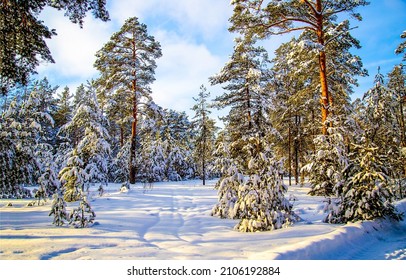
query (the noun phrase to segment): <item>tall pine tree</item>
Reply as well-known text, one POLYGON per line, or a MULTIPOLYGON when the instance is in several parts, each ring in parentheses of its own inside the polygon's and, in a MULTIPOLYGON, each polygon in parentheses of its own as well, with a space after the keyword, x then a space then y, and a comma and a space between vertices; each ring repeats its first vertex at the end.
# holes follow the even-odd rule
POLYGON ((120 110, 124 110, 127 116, 131 116, 131 143, 129 165, 129 183, 134 184, 136 180, 137 169, 136 171, 138 138, 138 124, 143 105, 147 104, 151 98, 150 93, 151 93, 150 84, 155 80, 154 76, 156 65, 155 60, 162 56, 160 44, 156 41, 154 37, 148 34, 146 25, 140 23, 136 17, 128 19, 119 31, 112 35, 109 42, 105 44, 103 48, 97 52, 96 57, 95 67, 100 71, 101 75, 99 82, 102 90, 109 92, 112 96, 117 95, 123 95, 124 104, 121 104, 120 110))

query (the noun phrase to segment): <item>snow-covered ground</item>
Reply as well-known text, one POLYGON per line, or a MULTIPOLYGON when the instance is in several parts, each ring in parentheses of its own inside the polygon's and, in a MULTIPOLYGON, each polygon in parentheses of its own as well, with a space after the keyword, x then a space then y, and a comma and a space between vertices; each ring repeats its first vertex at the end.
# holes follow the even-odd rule
MULTIPOLYGON (((290 227, 271 232, 241 233, 233 230, 236 220, 224 220, 209 215, 217 200, 217 194, 212 180, 208 186, 202 186, 200 181, 155 183, 152 189, 146 190, 140 185, 127 192, 118 192, 119 185, 111 183, 103 197, 98 197, 96 189, 91 195, 91 204, 97 216, 95 225, 89 228, 79 229, 67 227, 56 227, 52 225, 52 217, 47 216, 50 210, 50 200, 45 206, 27 207, 29 200, 0 200, 0 260, 39 259, 43 260, 58 259, 89 259, 106 260, 129 259, 159 259, 163 260, 200 259, 208 260, 287 259, 363 259, 368 260, 383 259, 406 259, 406 222, 373 221, 344 225, 333 225, 322 223, 323 214, 323 198, 307 196, 308 188, 296 186, 291 187, 288 194, 294 200, 294 210, 303 220, 290 227), (14 206, 6 206, 10 201, 14 206)), ((399 210, 406 212, 406 200, 396 203, 399 210)), ((68 204, 68 210, 74 206, 68 204)))

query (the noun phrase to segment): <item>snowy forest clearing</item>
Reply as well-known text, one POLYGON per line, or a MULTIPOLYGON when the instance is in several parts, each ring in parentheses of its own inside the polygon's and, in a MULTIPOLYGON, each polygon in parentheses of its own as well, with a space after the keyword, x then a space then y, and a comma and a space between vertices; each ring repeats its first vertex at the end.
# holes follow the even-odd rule
MULTIPOLYGON (((144 190, 141 184, 127 192, 119 192, 120 184, 109 184, 103 197, 99 197, 95 187, 91 192, 91 204, 97 216, 95 224, 91 228, 78 229, 67 227, 55 227, 52 223, 52 217, 48 217, 51 201, 43 206, 26 207, 31 200, 0 200, 0 259, 39 259, 43 260, 56 259, 95 259, 99 260, 132 259, 164 259, 168 260, 195 259, 335 259, 406 259, 406 222, 394 223, 387 221, 372 221, 343 225, 333 225, 320 222, 326 214, 323 210, 323 197, 308 196, 309 187, 291 186, 286 197, 295 198, 293 210, 304 220, 290 227, 270 232, 241 233, 233 229, 238 221, 218 218, 210 216, 211 210, 217 201, 217 191, 213 188, 215 181, 210 181, 208 186, 202 186, 200 181, 155 183, 152 189, 144 190), (14 205, 11 207, 5 206, 10 202, 14 205)), ((406 212, 406 199, 396 204, 400 212, 406 212)), ((77 202, 68 204, 68 210, 76 206, 77 202)))

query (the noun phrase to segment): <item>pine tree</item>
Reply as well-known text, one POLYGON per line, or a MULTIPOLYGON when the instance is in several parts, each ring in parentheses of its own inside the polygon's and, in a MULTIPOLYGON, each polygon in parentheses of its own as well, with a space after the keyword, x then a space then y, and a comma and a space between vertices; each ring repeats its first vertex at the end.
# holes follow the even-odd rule
POLYGON ((197 98, 192 98, 197 102, 191 109, 196 112, 193 118, 192 127, 194 127, 195 134, 194 139, 194 159, 198 167, 198 173, 203 182, 203 185, 205 185, 207 176, 211 177, 210 176, 213 165, 213 159, 212 155, 214 151, 215 129, 216 131, 215 122, 209 116, 211 112, 208 105, 207 100, 210 96, 210 92, 208 92, 204 85, 201 85, 199 94, 197 98))
POLYGON ((139 23, 136 17, 126 20, 120 31, 112 35, 109 42, 100 50, 96 54, 97 59, 94 66, 100 71, 101 75, 99 82, 101 88, 106 91, 111 92, 112 95, 123 95, 126 104, 121 104, 120 110, 125 110, 127 116, 132 117, 131 140, 131 144, 129 164, 129 180, 131 184, 135 183, 137 171, 136 168, 137 158, 138 126, 139 116, 141 112, 142 104, 147 104, 150 99, 150 89, 149 85, 154 81, 154 73, 156 66, 155 60, 162 56, 160 45, 152 36, 147 34, 147 25, 139 23))
MULTIPOLYGON (((108 180, 108 166, 110 151, 110 145, 108 142, 109 136, 106 128, 107 122, 102 114, 96 98, 96 96, 93 85, 89 83, 87 91, 84 94, 83 98, 79 100, 73 113, 72 120, 64 126, 60 130, 68 135, 75 134, 78 142, 74 148, 76 151, 77 155, 80 159, 80 163, 77 161, 85 175, 82 176, 83 180, 82 184, 93 182, 98 182, 106 184, 108 180)), ((68 162, 66 166, 70 166, 68 162)), ((83 190, 83 185, 80 186, 83 190)))
POLYGON ((320 81, 321 94, 320 101, 322 105, 321 112, 322 134, 327 134, 327 126, 326 121, 330 113, 330 109, 334 104, 330 91, 327 74, 330 68, 327 64, 328 58, 331 54, 327 52, 326 48, 330 43, 341 39, 342 34, 347 34, 350 29, 343 30, 348 20, 341 23, 336 23, 339 15, 345 12, 350 14, 351 17, 357 20, 361 20, 361 14, 354 12, 357 7, 369 5, 368 1, 333 1, 319 0, 289 1, 266 1, 266 2, 255 0, 233 0, 234 9, 234 13, 230 20, 232 24, 230 31, 238 32, 242 34, 254 34, 261 38, 266 38, 275 35, 279 35, 289 33, 296 31, 310 32, 312 34, 311 38, 304 38, 303 44, 309 46, 318 52, 319 77, 320 81))
POLYGON ((246 156, 241 149, 245 146, 248 138, 254 135, 260 135, 264 137, 268 134, 270 126, 268 119, 267 113, 269 105, 270 93, 267 88, 271 75, 267 67, 269 62, 267 53, 264 48, 255 46, 255 39, 248 37, 244 38, 237 38, 233 54, 230 60, 217 75, 210 78, 212 85, 219 84, 227 84, 223 87, 226 92, 222 95, 215 98, 213 106, 219 109, 230 107, 228 115, 222 118, 225 123, 229 138, 231 157, 237 161, 237 168, 244 173, 247 167, 246 156))
POLYGON ((227 107, 231 107, 228 115, 224 120, 228 122, 232 135, 233 139, 237 140, 243 136, 252 135, 256 133, 264 132, 267 125, 265 115, 266 101, 268 98, 267 93, 264 89, 270 77, 269 71, 267 67, 269 63, 268 55, 264 48, 255 46, 255 40, 248 38, 236 38, 234 52, 229 62, 222 68, 220 72, 209 79, 212 85, 221 84, 227 84, 223 87, 226 92, 222 95, 215 98, 213 106, 219 109, 223 109, 227 107))
POLYGON ((106 0, 91 0, 77 1, 55 0, 37 0, 25 1, 9 0, 0 2, 0 32, 1 36, 0 45, 0 94, 6 95, 10 88, 18 84, 28 85, 29 81, 29 75, 36 73, 35 69, 39 64, 40 60, 53 63, 54 62, 45 40, 50 39, 56 34, 55 30, 50 30, 38 17, 43 9, 47 6, 66 11, 65 14, 74 23, 78 23, 82 26, 84 17, 88 11, 92 11, 95 17, 104 21, 108 20, 109 16, 105 8, 106 4, 106 0))
POLYGON ((365 93, 362 101, 359 105, 359 109, 361 117, 360 121, 365 134, 367 141, 379 147, 380 153, 385 156, 384 161, 386 167, 388 168, 391 185, 398 190, 396 192, 401 198, 403 195, 402 189, 405 187, 401 185, 405 177, 404 161, 406 157, 404 150, 405 145, 404 140, 404 114, 403 110, 404 96, 404 80, 400 71, 395 69, 390 75, 390 83, 386 84, 384 75, 379 71, 375 78, 375 86, 365 93))
POLYGON ((68 87, 66 86, 62 92, 62 93, 58 94, 57 107, 54 117, 55 123, 55 127, 60 128, 71 120, 72 106, 71 102, 72 96, 68 87))

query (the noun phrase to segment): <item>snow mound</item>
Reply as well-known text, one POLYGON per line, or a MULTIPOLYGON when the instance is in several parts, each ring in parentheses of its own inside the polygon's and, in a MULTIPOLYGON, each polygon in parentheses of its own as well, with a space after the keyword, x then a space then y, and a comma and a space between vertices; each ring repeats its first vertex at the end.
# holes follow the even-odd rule
MULTIPOLYGON (((406 221, 396 222, 390 220, 382 219, 381 220, 350 223, 322 236, 315 236, 309 237, 305 240, 296 244, 291 244, 278 248, 278 252, 273 252, 274 259, 285 260, 321 260, 354 259, 406 259, 406 221), (401 247, 405 249, 395 249, 401 247)), ((406 213, 406 199, 395 204, 398 211, 402 213, 406 213)), ((262 252, 258 257, 268 252, 262 252)))

